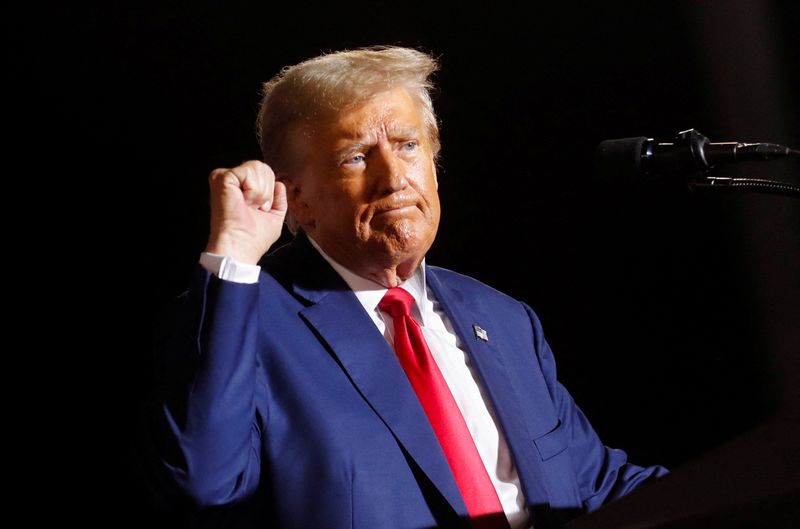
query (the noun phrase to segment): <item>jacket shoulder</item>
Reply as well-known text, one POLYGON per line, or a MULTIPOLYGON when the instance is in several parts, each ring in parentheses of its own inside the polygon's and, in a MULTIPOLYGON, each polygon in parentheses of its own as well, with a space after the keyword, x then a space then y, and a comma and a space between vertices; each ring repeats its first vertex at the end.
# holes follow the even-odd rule
POLYGON ((442 288, 459 292, 460 294, 473 299, 480 299, 482 303, 487 303, 498 304, 519 310, 524 304, 520 301, 474 278, 445 268, 434 266, 427 266, 427 274, 435 280, 439 282, 442 288))

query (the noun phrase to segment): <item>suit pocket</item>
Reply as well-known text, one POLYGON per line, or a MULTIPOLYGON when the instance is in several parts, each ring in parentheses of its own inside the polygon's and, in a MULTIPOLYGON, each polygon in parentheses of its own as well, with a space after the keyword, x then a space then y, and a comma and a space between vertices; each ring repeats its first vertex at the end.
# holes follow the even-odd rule
POLYGON ((558 420, 554 427, 549 431, 533 440, 535 446, 542 460, 545 461, 553 457, 567 449, 567 440, 560 420, 558 420))
POLYGON ((568 447, 568 437, 560 420, 548 432, 534 439, 533 442, 542 461, 541 466, 542 477, 547 487, 551 507, 555 509, 568 509, 571 513, 573 509, 580 509, 582 504, 580 498, 576 475, 574 471, 568 447))

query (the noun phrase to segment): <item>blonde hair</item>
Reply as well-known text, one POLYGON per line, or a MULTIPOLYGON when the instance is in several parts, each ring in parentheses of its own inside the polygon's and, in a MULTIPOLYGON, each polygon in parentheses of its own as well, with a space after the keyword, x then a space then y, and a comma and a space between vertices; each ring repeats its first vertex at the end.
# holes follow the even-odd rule
POLYGON ((404 87, 418 104, 434 156, 438 155, 440 148, 438 125, 431 98, 432 84, 429 76, 438 69, 437 61, 428 54, 414 49, 389 46, 377 46, 325 54, 285 68, 277 75, 263 85, 263 93, 257 123, 257 132, 264 159, 280 178, 287 178, 295 163, 289 139, 290 132, 298 125, 324 120, 349 107, 364 102, 376 94, 397 87, 404 87))

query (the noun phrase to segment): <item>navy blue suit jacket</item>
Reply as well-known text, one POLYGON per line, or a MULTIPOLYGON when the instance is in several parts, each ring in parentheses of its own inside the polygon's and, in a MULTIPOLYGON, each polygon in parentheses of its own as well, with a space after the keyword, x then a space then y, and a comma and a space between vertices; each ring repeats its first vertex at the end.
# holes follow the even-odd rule
MULTIPOLYGON (((161 462, 172 483, 200 505, 258 502, 262 507, 261 527, 310 528, 419 529, 431 527, 465 527, 467 512, 439 444, 394 353, 344 281, 302 235, 291 244, 265 260, 258 284, 246 285, 222 281, 201 270, 192 289, 182 298, 181 318, 162 351, 161 462)), ((643 468, 628 463, 624 452, 605 447, 566 390, 557 381, 554 359, 537 318, 529 307, 475 280, 444 269, 427 266, 427 282, 451 320, 492 403, 513 456, 536 529, 556 526, 569 518, 623 495, 644 481, 666 472, 660 467, 643 468), (475 338, 473 323, 488 331, 488 342, 475 338)))

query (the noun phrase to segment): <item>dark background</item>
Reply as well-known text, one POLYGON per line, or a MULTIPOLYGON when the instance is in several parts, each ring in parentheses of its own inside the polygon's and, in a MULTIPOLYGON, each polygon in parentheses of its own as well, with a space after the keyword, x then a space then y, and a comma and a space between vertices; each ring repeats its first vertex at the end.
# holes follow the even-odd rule
MULTIPOLYGON (((261 84, 283 67, 326 51, 377 44, 417 46, 441 58, 435 105, 441 121, 442 151, 439 174, 444 219, 428 262, 469 274, 532 305, 541 318, 559 363, 560 376, 608 445, 625 448, 634 462, 680 468, 774 417, 797 413, 800 220, 797 199, 768 194, 693 191, 678 184, 614 186, 593 178, 593 150, 604 139, 647 135, 667 142, 680 130, 695 127, 712 140, 768 141, 799 148, 800 3, 787 1, 571 2, 516 7, 493 1, 474 8, 405 2, 363 2, 321 7, 305 3, 184 2, 35 5, 10 10, 6 19, 7 84, 15 93, 9 109, 15 133, 8 147, 10 170, 25 169, 27 189, 64 189, 41 199, 57 206, 47 263, 61 265, 83 256, 79 266, 57 276, 73 297, 100 291, 90 298, 97 320, 66 326, 68 337, 93 342, 97 350, 69 367, 101 369, 88 386, 74 384, 89 402, 112 407, 99 434, 72 432, 79 446, 120 448, 102 461, 98 483, 113 499, 87 501, 81 508, 140 523, 154 524, 135 441, 151 386, 152 324, 165 303, 184 288, 207 235, 207 176, 211 169, 260 156, 253 128, 261 84)), ((761 177, 800 183, 797 161, 720 167, 716 175, 761 177)))

